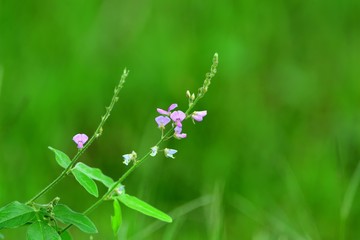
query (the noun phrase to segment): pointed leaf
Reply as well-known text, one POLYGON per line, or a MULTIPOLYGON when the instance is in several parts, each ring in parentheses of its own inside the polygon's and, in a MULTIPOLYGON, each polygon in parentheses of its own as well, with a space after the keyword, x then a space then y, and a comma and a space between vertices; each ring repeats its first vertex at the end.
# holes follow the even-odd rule
POLYGON ((95 180, 99 181, 105 185, 106 187, 110 188, 113 183, 114 183, 113 179, 112 179, 104 174, 102 172, 100 169, 96 168, 89 167, 89 166, 81 162, 80 162, 76 164, 75 169, 79 170, 80 171, 89 177, 95 180))
POLYGON ((61 238, 57 231, 46 223, 41 221, 38 221, 29 226, 27 233, 27 240, 61 240, 61 238))
POLYGON ((113 205, 114 209, 114 216, 111 216, 111 220, 113 232, 115 237, 119 234, 118 233, 120 227, 122 223, 122 219, 121 208, 119 203, 117 199, 114 199, 113 205))
POLYGON ((76 212, 72 210, 67 206, 62 204, 59 204, 54 207, 53 212, 55 216, 55 218, 65 224, 72 224, 77 227, 82 231, 88 233, 97 233, 97 230, 93 222, 86 216, 81 213, 76 212))
POLYGON ((128 207, 140 212, 144 214, 158 219, 165 222, 172 222, 172 218, 168 215, 161 211, 153 207, 147 203, 133 196, 131 196, 127 194, 122 194, 117 197, 118 200, 128 207))
POLYGON ((71 162, 70 158, 64 153, 61 151, 53 148, 49 146, 48 148, 54 152, 55 154, 55 158, 57 162, 61 167, 65 168, 69 167, 68 166, 71 162))
POLYGON ((14 201, 5 206, 0 209, 0 229, 7 228, 14 228, 25 224, 35 218, 35 214, 34 209, 26 205, 16 201, 14 201))
POLYGON ((72 172, 78 182, 91 194, 96 197, 98 197, 98 189, 96 183, 89 177, 77 169, 74 168, 73 170, 72 168, 72 172))

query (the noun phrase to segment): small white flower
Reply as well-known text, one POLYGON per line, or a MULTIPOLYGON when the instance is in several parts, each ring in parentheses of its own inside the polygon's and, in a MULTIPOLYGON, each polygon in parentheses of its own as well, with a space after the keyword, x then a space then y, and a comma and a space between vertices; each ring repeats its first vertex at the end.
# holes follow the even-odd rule
POLYGON ((152 153, 151 151, 150 156, 154 157, 155 156, 157 155, 158 150, 158 146, 155 146, 151 148, 152 153))
POLYGON ((120 184, 121 185, 117 188, 116 189, 117 194, 118 192, 118 195, 120 195, 124 193, 125 193, 125 186, 120 184))
POLYGON ((176 158, 172 155, 174 154, 178 151, 174 149, 171 149, 165 148, 164 151, 165 156, 168 158, 174 158, 172 159, 176 158))
POLYGON ((132 161, 136 161, 137 155, 135 151, 133 151, 129 154, 127 154, 123 155, 124 161, 122 162, 126 165, 127 165, 132 161))

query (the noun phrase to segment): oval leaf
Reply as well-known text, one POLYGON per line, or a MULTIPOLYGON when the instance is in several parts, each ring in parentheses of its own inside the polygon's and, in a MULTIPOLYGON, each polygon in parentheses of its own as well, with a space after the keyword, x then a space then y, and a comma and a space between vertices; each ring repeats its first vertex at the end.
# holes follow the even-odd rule
POLYGON ((114 216, 111 216, 111 220, 113 232, 115 237, 117 236, 118 232, 119 229, 122 223, 122 219, 121 208, 119 203, 117 199, 114 199, 113 205, 114 209, 114 216))
POLYGON ((77 169, 74 168, 73 170, 72 168, 72 172, 78 182, 91 194, 96 197, 98 197, 98 189, 96 183, 89 177, 77 169))
POLYGON ((58 164, 65 169, 65 168, 69 167, 68 166, 71 162, 70 158, 64 153, 61 151, 53 148, 49 146, 48 148, 54 152, 55 154, 55 158, 58 164))
POLYGON ((46 223, 41 221, 38 221, 29 226, 27 233, 27 240, 61 240, 61 238, 57 231, 46 223))
POLYGON ((0 210, 0 229, 5 228, 13 228, 24 225, 30 221, 35 218, 35 214, 34 210, 30 207, 26 205, 16 201, 15 201, 11 203, 10 203, 2 208, 0 210))
POLYGON ((97 233, 97 230, 93 222, 86 216, 80 213, 76 212, 72 210, 67 206, 62 204, 59 204, 54 207, 53 212, 55 216, 55 218, 65 224, 72 224, 77 227, 82 231, 88 233, 97 233))
POLYGON ((147 203, 133 196, 131 196, 127 194, 122 194, 117 197, 118 200, 128 207, 140 212, 144 214, 158 219, 165 222, 172 222, 172 218, 168 215, 161 211, 153 207, 147 203))
POLYGON ((114 182, 112 178, 109 177, 102 173, 102 172, 100 169, 96 168, 89 167, 89 166, 81 162, 80 162, 76 164, 75 169, 79 170, 80 171, 89 177, 104 184, 106 187, 110 188, 114 182))

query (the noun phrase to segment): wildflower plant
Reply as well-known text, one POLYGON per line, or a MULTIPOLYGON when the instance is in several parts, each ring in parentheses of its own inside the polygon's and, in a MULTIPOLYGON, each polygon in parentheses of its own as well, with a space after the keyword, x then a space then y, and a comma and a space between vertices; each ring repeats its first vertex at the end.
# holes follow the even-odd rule
MULTIPOLYGON (((78 150, 73 159, 60 150, 50 147, 48 148, 54 153, 56 162, 64 169, 59 176, 33 197, 26 202, 13 201, 0 209, 0 229, 15 228, 27 225, 27 240, 47 239, 58 240, 72 239, 68 229, 74 226, 85 233, 92 234, 97 233, 97 228, 87 215, 93 211, 102 204, 109 201, 113 201, 114 214, 111 218, 111 224, 115 237, 121 225, 122 221, 121 207, 125 206, 149 216, 168 223, 172 222, 172 217, 143 201, 126 193, 123 183, 126 178, 148 158, 158 156, 159 152, 163 152, 166 158, 174 158, 177 150, 162 146, 168 139, 173 138, 180 140, 186 138, 187 134, 183 132, 183 122, 191 118, 193 122, 201 122, 207 114, 207 110, 197 111, 192 111, 196 104, 205 94, 217 70, 218 60, 218 55, 214 54, 211 68, 197 94, 187 91, 188 107, 185 111, 180 110, 175 102, 165 110, 157 107, 157 113, 161 115, 155 117, 155 123, 161 132, 160 138, 153 146, 149 147, 149 151, 140 157, 135 151, 122 155, 123 162, 128 168, 116 181, 103 173, 100 169, 91 167, 78 160, 82 155, 102 133, 104 125, 118 99, 118 95, 124 84, 129 72, 125 69, 118 84, 114 90, 114 94, 96 130, 90 138, 84 133, 76 134, 73 138, 78 150), (65 204, 61 202, 59 196, 47 203, 39 203, 38 199, 69 175, 73 175, 75 179, 86 191, 98 199, 90 207, 80 212, 75 211, 65 204), (99 196, 97 181, 108 190, 103 195, 99 196)), ((0 232, 0 237, 4 236, 0 232)))

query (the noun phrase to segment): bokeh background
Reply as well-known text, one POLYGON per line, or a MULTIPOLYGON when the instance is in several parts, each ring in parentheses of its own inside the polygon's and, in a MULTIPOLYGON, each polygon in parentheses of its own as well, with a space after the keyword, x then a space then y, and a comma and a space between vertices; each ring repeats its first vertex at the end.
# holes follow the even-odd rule
MULTIPOLYGON (((219 67, 208 93, 196 108, 208 111, 208 116, 199 124, 185 123, 184 130, 189 137, 181 141, 169 141, 166 146, 178 149, 175 160, 159 157, 150 159, 125 181, 127 192, 148 202, 175 217, 173 224, 164 224, 123 207, 124 222, 118 239, 360 239, 360 196, 355 192, 349 213, 345 218, 340 215, 345 195, 360 159, 360 1, 303 1, 265 0, 183 1, 140 0, 130 1, 101 0, 73 1, 22 1, 0 0, 0 206, 16 199, 25 202, 57 176, 61 171, 47 147, 52 146, 72 156, 78 151, 71 139, 77 133, 82 132, 91 135, 97 126, 124 68, 130 69, 130 75, 100 139, 94 143, 81 160, 114 178, 118 177, 128 168, 122 164, 121 155, 135 150, 142 155, 158 140, 159 132, 154 121, 157 107, 166 108, 175 101, 183 109, 187 108, 186 90, 197 91, 210 67, 213 54, 219 53, 219 67)), ((83 211, 95 201, 70 176, 39 201, 46 203, 57 196, 77 211, 83 211)), ((92 239, 113 239, 110 223, 112 203, 106 203, 90 215, 100 231, 92 239)), ((7 239, 25 239, 25 229, 1 231, 7 239)), ((88 235, 72 229, 73 239, 89 239, 88 235)), ((352 188, 357 189, 357 182, 353 181, 352 188)))

